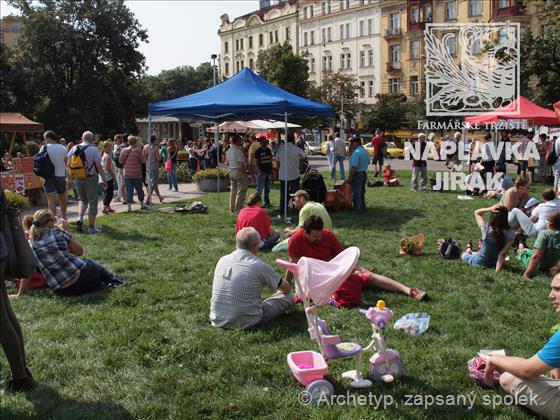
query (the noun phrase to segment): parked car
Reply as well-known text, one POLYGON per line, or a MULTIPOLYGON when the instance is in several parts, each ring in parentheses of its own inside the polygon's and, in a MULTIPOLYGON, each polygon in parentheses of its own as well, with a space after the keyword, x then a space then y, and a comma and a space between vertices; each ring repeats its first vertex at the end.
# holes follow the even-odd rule
POLYGON ((310 141, 306 141, 305 147, 305 151, 306 155, 316 155, 323 154, 322 151, 322 146, 319 144, 315 142, 310 141))
POLYGON ((385 157, 391 158, 395 158, 404 159, 404 149, 393 142, 387 142, 385 157))

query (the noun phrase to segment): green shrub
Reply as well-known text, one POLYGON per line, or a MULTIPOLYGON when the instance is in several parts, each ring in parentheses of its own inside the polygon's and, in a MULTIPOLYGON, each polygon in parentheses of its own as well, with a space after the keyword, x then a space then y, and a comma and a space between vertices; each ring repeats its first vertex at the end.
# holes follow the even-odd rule
MULTIPOLYGON (((195 173, 193 177, 194 182, 198 182, 207 179, 217 179, 218 175, 218 169, 214 168, 203 170, 202 170, 195 173)), ((220 178, 225 178, 229 176, 229 172, 223 169, 219 169, 219 174, 220 178)))
MULTIPOLYGON (((193 182, 193 177, 189 168, 186 163, 179 163, 177 167, 176 173, 178 182, 191 183, 193 182)), ((159 182, 163 183, 167 182, 167 174, 164 166, 159 168, 159 182)))
POLYGON ((6 198, 9 205, 18 209, 21 211, 25 210, 31 207, 31 204, 27 197, 21 194, 10 191, 5 191, 6 198))

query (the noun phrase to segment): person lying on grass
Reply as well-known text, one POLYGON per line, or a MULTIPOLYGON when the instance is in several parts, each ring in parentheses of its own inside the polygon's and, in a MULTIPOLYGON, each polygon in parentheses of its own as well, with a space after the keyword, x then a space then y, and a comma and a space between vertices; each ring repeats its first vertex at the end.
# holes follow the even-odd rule
POLYGON ((50 210, 39 210, 34 214, 32 225, 29 231, 31 249, 36 259, 39 269, 43 274, 54 293, 60 296, 71 296, 80 295, 108 287, 119 287, 127 283, 113 274, 98 263, 92 260, 78 258, 84 254, 84 248, 72 234, 65 230, 56 227, 53 215, 50 210))
MULTIPOLYGON (((502 389, 512 395, 518 403, 527 402, 527 408, 549 419, 560 419, 560 328, 558 328, 540 351, 528 359, 520 357, 502 356, 491 356, 487 361, 485 372, 485 382, 489 385, 493 384, 493 377, 494 371, 502 372, 499 382, 502 389), (550 377, 543 375, 549 373, 550 377)), ((560 262, 552 271, 553 277, 549 296, 556 313, 560 314, 560 262)))
POLYGON ((529 249, 523 241, 519 245, 517 258, 525 269, 523 276, 528 279, 532 278, 536 271, 540 270, 545 272, 551 269, 560 259, 560 213, 556 213, 548 217, 546 229, 539 232, 534 244, 533 249, 529 249))
POLYGON ((515 238, 515 233, 510 227, 508 221, 508 209, 498 203, 491 207, 479 209, 475 211, 475 219, 477 224, 481 230, 482 236, 482 244, 480 249, 477 253, 472 251, 472 242, 469 240, 466 250, 461 256, 463 260, 472 266, 481 266, 489 268, 495 267, 496 272, 502 271, 505 265, 505 259, 515 238), (487 224, 484 218, 485 213, 490 213, 490 218, 487 224))
MULTIPOLYGON (((303 228, 297 231, 290 239, 288 243, 288 252, 291 262, 297 263, 300 257, 309 257, 324 261, 329 261, 345 249, 330 230, 323 229, 323 220, 318 216, 312 215, 305 222, 303 228)), ((427 300, 427 293, 415 288, 411 288, 385 276, 373 273, 360 266, 348 278, 334 294, 333 298, 337 307, 351 308, 363 304, 361 293, 363 288, 378 288, 407 295, 419 300, 427 300)), ((284 280, 290 284, 293 274, 287 269, 284 280)))
POLYGON ((236 250, 220 259, 215 268, 213 280, 210 314, 211 326, 222 328, 241 329, 264 326, 284 312, 293 304, 290 282, 284 281, 274 269, 258 257, 260 247, 261 237, 254 227, 244 227, 236 233, 236 250), (265 286, 277 292, 262 302, 262 290, 265 286))

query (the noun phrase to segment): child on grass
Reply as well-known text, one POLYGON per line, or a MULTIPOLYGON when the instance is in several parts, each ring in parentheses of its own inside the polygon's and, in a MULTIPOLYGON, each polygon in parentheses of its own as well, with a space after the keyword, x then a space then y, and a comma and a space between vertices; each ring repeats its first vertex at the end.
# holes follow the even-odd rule
POLYGON ((390 164, 385 164, 383 168, 383 175, 384 179, 383 184, 385 187, 394 186, 398 186, 401 184, 396 176, 396 172, 392 169, 390 164))

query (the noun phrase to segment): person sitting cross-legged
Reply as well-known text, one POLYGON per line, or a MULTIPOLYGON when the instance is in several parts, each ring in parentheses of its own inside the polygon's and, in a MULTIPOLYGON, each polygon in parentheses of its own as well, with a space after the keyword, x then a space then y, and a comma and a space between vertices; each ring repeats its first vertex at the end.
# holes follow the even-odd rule
MULTIPOLYGON (((343 251, 343 247, 334 234, 329 230, 323 228, 323 220, 318 216, 312 215, 305 221, 303 229, 298 230, 290 239, 288 243, 288 252, 291 262, 297 263, 301 257, 307 257, 325 261, 329 261, 343 251)), ((428 297, 426 292, 406 286, 395 280, 369 271, 362 267, 358 267, 333 295, 336 306, 350 308, 363 304, 361 293, 363 288, 379 288, 384 290, 406 294, 418 300, 424 300, 428 297)), ((293 274, 287 269, 284 280, 290 284, 293 274)))
MULTIPOLYGON (((499 381, 503 390, 512 395, 517 403, 524 405, 529 409, 548 419, 560 419, 560 329, 557 329, 541 350, 530 358, 503 356, 490 356, 487 362, 485 372, 485 382, 489 385, 493 384, 494 371, 502 372, 499 381), (549 372, 549 376, 543 376, 549 372)), ((560 315, 560 263, 552 271, 553 277, 549 296, 556 313, 560 315)))
POLYGON ((247 203, 247 207, 241 209, 237 218, 236 227, 236 234, 244 227, 251 227, 255 228, 261 237, 260 248, 262 250, 270 250, 276 243, 280 237, 280 233, 272 229, 271 219, 267 212, 262 207, 262 203, 260 195, 256 193, 250 195, 247 203))
POLYGON ((299 217, 298 224, 294 229, 286 228, 284 231, 284 236, 288 237, 292 235, 300 229, 302 229, 306 220, 312 215, 316 215, 322 218, 323 224, 326 229, 332 230, 332 221, 328 212, 323 204, 311 201, 308 193, 304 190, 299 190, 292 194, 294 207, 299 210, 299 217))
POLYGON ((210 319, 212 326, 222 328, 241 329, 264 326, 284 312, 293 304, 293 298, 290 283, 282 279, 274 269, 258 257, 261 238, 257 230, 252 227, 244 227, 236 234, 236 250, 220 259, 215 267, 211 300, 210 319), (277 292, 262 302, 262 290, 265 286, 277 292))
POLYGON ((547 224, 547 229, 539 232, 532 249, 527 248, 525 243, 520 243, 518 250, 517 258, 521 263, 525 269, 523 276, 528 279, 532 278, 537 270, 546 271, 550 270, 560 259, 560 213, 556 213, 548 217, 547 224))

